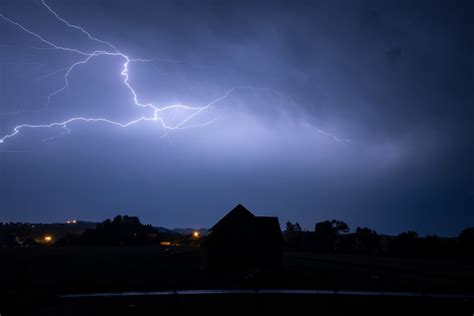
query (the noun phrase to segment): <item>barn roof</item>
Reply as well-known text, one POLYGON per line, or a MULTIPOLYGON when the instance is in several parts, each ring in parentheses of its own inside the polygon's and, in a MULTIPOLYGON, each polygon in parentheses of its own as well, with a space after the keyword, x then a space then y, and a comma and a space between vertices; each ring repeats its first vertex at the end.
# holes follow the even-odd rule
POLYGON ((211 231, 216 230, 229 224, 238 221, 246 220, 249 221, 256 217, 255 216, 254 214, 253 214, 246 208, 241 204, 239 204, 235 207, 220 220, 210 229, 211 231))
POLYGON ((250 236, 256 240, 270 242, 282 242, 283 238, 279 222, 278 217, 256 216, 241 204, 239 204, 234 208, 220 220, 210 229, 211 233, 208 239, 219 238, 223 237, 222 232, 228 237, 228 233, 241 231, 245 231, 250 236))

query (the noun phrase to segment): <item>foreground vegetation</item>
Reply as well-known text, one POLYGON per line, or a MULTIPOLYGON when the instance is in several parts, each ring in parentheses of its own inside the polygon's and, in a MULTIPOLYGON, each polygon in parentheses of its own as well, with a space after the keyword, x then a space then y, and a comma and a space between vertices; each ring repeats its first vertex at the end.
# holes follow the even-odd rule
POLYGON ((434 259, 428 261, 419 259, 340 254, 319 254, 303 252, 285 252, 282 270, 270 273, 256 271, 210 275, 200 269, 201 258, 199 248, 193 247, 170 247, 148 246, 127 247, 119 246, 71 246, 65 247, 0 248, 0 255, 3 259, 0 263, 0 295, 12 306, 26 308, 54 304, 58 294, 96 292, 147 291, 187 289, 254 288, 277 288, 349 290, 435 292, 440 293, 474 293, 474 270, 469 261, 434 259))
POLYGON ((468 228, 455 238, 442 238, 434 236, 420 237, 415 232, 407 232, 394 236, 383 236, 367 228, 358 228, 352 232, 344 222, 335 220, 316 223, 314 231, 303 231, 298 224, 288 222, 284 231, 285 247, 281 269, 277 271, 222 272, 218 275, 209 273, 201 268, 201 256, 199 244, 203 237, 199 232, 182 234, 142 224, 137 217, 119 216, 101 223, 48 224, 1 224, 0 232, 0 295, 5 303, 0 304, 0 312, 7 310, 20 311, 57 304, 57 295, 71 293, 174 290, 185 289, 226 289, 269 288, 377 291, 381 292, 400 291, 422 293, 474 294, 474 270, 473 266, 474 240, 474 228, 468 228), (47 240, 43 236, 55 237, 47 240))

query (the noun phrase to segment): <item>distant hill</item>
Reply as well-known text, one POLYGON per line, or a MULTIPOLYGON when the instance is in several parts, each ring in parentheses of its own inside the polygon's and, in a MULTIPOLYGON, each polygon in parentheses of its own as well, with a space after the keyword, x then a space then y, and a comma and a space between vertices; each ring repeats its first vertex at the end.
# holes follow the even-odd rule
POLYGON ((168 234, 177 234, 185 236, 189 235, 198 230, 201 235, 205 235, 208 233, 208 229, 204 228, 194 229, 196 228, 175 228, 171 229, 160 226, 155 226, 154 228, 158 230, 158 232, 168 234))
POLYGON ((178 233, 174 231, 174 230, 159 226, 155 226, 154 228, 160 233, 170 234, 173 233, 178 233))
POLYGON ((196 231, 199 231, 200 235, 207 235, 208 231, 208 229, 204 228, 194 229, 196 228, 175 228, 171 230, 182 235, 187 235, 191 234, 196 231))

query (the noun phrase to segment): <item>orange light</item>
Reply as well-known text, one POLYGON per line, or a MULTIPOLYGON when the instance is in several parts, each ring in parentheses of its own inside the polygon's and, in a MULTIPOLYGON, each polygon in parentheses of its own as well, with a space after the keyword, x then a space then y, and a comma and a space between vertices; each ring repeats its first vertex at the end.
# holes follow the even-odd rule
POLYGON ((193 237, 195 238, 199 238, 200 234, 198 231, 194 231, 193 233, 193 237))
POLYGON ((48 236, 50 235, 46 236, 45 235, 44 240, 46 242, 51 242, 52 240, 52 236, 48 236))

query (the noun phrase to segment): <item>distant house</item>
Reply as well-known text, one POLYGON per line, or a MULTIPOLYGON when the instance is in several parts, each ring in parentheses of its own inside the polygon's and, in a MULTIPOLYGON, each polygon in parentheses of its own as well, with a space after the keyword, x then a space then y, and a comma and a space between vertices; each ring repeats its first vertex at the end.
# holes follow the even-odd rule
POLYGON ((283 238, 277 217, 270 217, 256 216, 243 206, 240 203, 212 227, 208 235, 201 244, 202 253, 203 267, 212 270, 244 270, 256 268, 257 269, 274 269, 281 265, 283 238))

